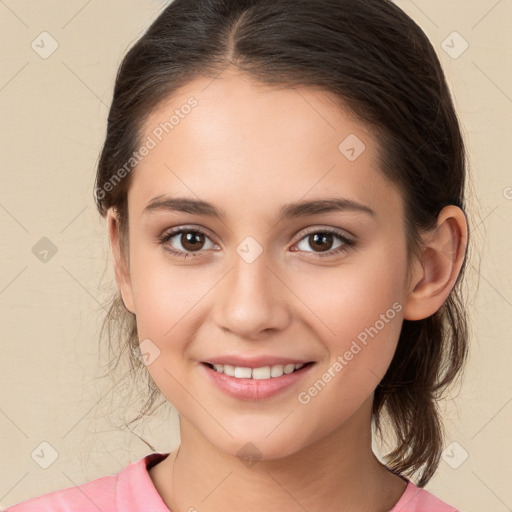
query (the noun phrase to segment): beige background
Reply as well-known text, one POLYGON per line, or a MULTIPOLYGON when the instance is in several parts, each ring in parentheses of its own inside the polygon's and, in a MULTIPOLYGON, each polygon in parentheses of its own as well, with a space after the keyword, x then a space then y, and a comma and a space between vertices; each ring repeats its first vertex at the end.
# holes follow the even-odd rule
MULTIPOLYGON (((45 0, 7 0, 0 3, 1 62, 0 71, 1 150, 0 221, 0 305, 2 344, 0 375, 0 507, 118 471, 151 451, 140 439, 117 427, 124 414, 127 386, 119 380, 100 379, 98 336, 106 302, 115 287, 104 222, 95 211, 92 193, 96 163, 103 139, 115 73, 125 51, 165 6, 165 1, 45 0), (44 60, 30 45, 45 30, 59 43, 56 51, 44 60), (32 251, 44 236, 50 240, 57 252, 42 262, 32 251), (32 452, 49 454, 53 448, 59 457, 45 470, 32 452)), ((437 473, 426 488, 464 512, 503 512, 512 509, 511 373, 512 273, 510 269, 512 200, 511 146, 512 124, 511 36, 512 4, 509 0, 402 0, 397 3, 425 30, 438 52, 453 92, 470 153, 470 192, 477 196, 470 200, 470 224, 474 244, 467 291, 472 323, 471 358, 461 385, 454 389, 452 400, 442 405, 446 422, 447 450, 437 473), (444 40, 458 52, 464 40, 449 35, 457 31, 470 46, 455 59, 442 48, 444 40)), ((150 420, 137 424, 135 431, 162 452, 173 449, 178 442, 176 414, 170 407, 150 420)), ((130 400, 130 414, 136 411, 136 400, 130 400)))

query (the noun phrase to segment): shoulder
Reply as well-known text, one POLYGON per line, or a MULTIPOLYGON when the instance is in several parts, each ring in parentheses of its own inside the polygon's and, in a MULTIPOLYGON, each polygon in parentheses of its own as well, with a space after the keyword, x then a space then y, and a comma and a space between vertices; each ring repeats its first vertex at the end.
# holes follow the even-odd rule
POLYGON ((159 512, 163 503, 152 483, 148 473, 148 468, 165 458, 168 454, 152 453, 135 462, 131 463, 115 475, 104 476, 83 484, 69 487, 55 491, 30 499, 7 508, 4 512, 79 512, 89 511, 116 512, 120 509, 124 512, 140 510, 141 503, 154 502, 159 506, 155 510, 159 512))
POLYGON ((460 512, 459 510, 443 501, 425 489, 417 487, 412 481, 407 480, 408 484, 404 493, 399 501, 390 512, 460 512))
POLYGON ((5 512, 68 512, 80 510, 101 510, 105 512, 109 512, 114 510, 117 476, 104 476, 91 481, 82 485, 72 486, 35 497, 14 505, 6 509, 5 512))

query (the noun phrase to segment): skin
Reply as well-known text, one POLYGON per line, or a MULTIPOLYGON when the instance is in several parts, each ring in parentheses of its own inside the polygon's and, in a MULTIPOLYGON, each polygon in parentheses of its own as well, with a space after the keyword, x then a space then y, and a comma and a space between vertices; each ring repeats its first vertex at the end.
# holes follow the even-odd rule
POLYGON ((148 472, 156 488, 170 510, 212 512, 229 510, 264 511, 389 511, 405 492, 406 482, 386 470, 371 449, 371 408, 374 391, 393 358, 403 319, 417 320, 437 312, 453 287, 463 261, 467 234, 465 214, 454 205, 442 209, 436 229, 424 235, 424 250, 408 276, 403 201, 399 190, 384 178, 377 165, 378 143, 368 128, 350 116, 328 93, 305 88, 295 90, 262 86, 231 67, 214 80, 202 78, 189 83, 155 110, 145 123, 143 140, 193 95, 199 103, 137 166, 128 195, 129 219, 129 262, 123 258, 114 210, 108 211, 108 229, 115 262, 116 278, 126 307, 136 315, 140 341, 149 338, 161 353, 147 368, 156 384, 180 415, 181 446, 148 472), (316 362, 308 377, 276 396, 258 401, 237 400, 211 385, 200 370, 200 361, 225 353, 282 355, 316 362), (298 402, 298 393, 308 390, 367 327, 373 326, 397 302, 402 308, 308 404, 298 402), (372 208, 376 216, 349 210, 278 220, 278 212, 286 202, 346 197, 372 208), (204 200, 225 211, 225 219, 168 211, 142 213, 147 203, 158 194, 204 200), (181 234, 168 241, 167 246, 195 253, 183 259, 172 255, 157 240, 166 230, 180 226, 203 231, 207 236, 194 252, 181 234), (308 235, 330 227, 357 242, 342 253, 324 256, 344 244, 334 236, 318 248, 308 235), (349 134, 355 134, 367 147, 355 161, 348 160, 337 147, 349 134), (264 251, 249 264, 235 250, 250 235, 264 251), (261 458, 253 465, 244 464, 236 454, 247 442, 256 446, 261 458))

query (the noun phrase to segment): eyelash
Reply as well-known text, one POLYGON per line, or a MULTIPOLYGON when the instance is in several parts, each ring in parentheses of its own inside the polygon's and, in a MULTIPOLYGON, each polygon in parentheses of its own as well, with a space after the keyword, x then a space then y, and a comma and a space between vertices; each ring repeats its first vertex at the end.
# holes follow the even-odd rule
MULTIPOLYGON (((310 235, 317 234, 331 234, 336 236, 343 244, 343 245, 333 250, 328 251, 324 253, 314 253, 319 257, 325 257, 334 256, 345 252, 356 245, 356 242, 341 235, 339 231, 329 228, 325 228, 308 232, 297 242, 299 243, 310 235)), ((208 238, 209 238, 204 232, 198 229, 184 228, 182 227, 165 233, 158 238, 159 244, 164 245, 175 236, 184 233, 198 233, 208 238)), ((171 247, 165 247, 165 250, 178 257, 185 258, 189 256, 196 257, 197 255, 192 252, 179 251, 171 247)), ((196 251, 199 253, 204 251, 196 251)))

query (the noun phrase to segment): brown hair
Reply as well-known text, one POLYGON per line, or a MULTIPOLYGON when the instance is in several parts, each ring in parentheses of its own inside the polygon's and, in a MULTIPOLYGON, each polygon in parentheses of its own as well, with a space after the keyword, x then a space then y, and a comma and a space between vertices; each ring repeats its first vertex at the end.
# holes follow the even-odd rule
MULTIPOLYGON (((360 120, 373 128, 380 145, 380 167, 385 176, 399 188, 404 199, 409 262, 420 251, 420 232, 434 228, 442 207, 452 204, 464 210, 465 152, 457 117, 439 60, 426 35, 414 21, 389 0, 199 0, 175 0, 158 17, 125 56, 117 75, 105 142, 99 160, 94 193, 99 213, 105 217, 108 207, 114 207, 120 223, 125 258, 128 235, 127 195, 132 174, 128 172, 114 184, 113 178, 132 156, 141 142, 143 123, 157 105, 195 78, 217 75, 229 65, 235 66, 265 84, 312 87, 333 93, 360 120)), ((374 392, 373 421, 382 436, 382 413, 387 414, 396 439, 394 450, 385 456, 387 468, 397 474, 411 474, 421 470, 418 486, 423 487, 433 475, 439 463, 443 444, 443 427, 437 408, 437 399, 463 370, 468 350, 467 318, 460 287, 466 264, 467 254, 451 293, 441 308, 428 318, 416 321, 404 320, 396 352, 387 372, 374 392)), ((128 311, 117 292, 102 327, 109 326, 109 343, 115 334, 129 350, 132 369, 146 375, 149 395, 142 415, 148 411, 160 394, 142 363, 133 352, 139 344, 135 316, 128 311)))

